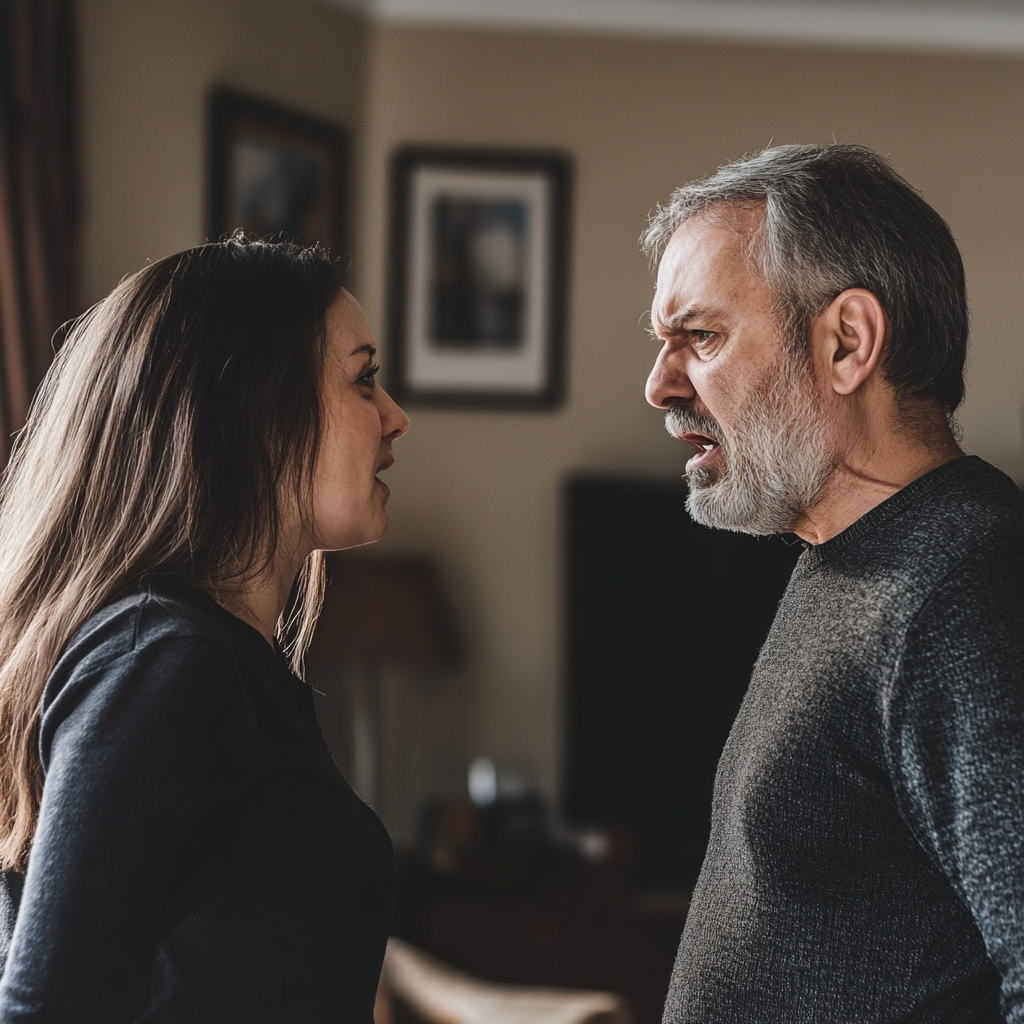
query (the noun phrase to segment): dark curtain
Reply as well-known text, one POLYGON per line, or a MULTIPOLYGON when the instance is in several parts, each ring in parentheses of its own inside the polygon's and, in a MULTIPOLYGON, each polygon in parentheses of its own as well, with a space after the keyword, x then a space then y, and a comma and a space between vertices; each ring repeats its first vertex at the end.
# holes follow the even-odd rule
POLYGON ((0 0, 0 467, 7 462, 12 434, 23 426, 31 396, 52 359, 54 332, 77 312, 76 259, 79 214, 75 106, 76 78, 73 0, 0 0))

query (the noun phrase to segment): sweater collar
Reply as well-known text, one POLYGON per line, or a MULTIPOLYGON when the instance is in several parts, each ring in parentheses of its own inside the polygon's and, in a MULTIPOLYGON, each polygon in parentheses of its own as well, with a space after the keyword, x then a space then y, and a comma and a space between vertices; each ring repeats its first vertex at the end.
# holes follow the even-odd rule
POLYGON ((908 508, 916 505, 934 491, 946 489, 953 481, 966 479, 976 474, 986 464, 977 456, 965 455, 946 463, 916 479, 870 510, 836 536, 818 545, 805 544, 805 558, 812 562, 824 561, 840 555, 850 548, 875 538, 884 527, 908 508))

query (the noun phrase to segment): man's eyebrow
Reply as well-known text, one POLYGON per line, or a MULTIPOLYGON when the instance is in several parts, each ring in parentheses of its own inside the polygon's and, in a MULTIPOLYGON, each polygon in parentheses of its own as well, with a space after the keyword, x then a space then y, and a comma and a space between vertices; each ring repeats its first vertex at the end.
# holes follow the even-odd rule
POLYGON ((668 334, 676 334, 684 332, 686 321, 703 317, 709 313, 708 307, 694 306, 680 310, 668 317, 658 316, 655 322, 656 329, 668 334))

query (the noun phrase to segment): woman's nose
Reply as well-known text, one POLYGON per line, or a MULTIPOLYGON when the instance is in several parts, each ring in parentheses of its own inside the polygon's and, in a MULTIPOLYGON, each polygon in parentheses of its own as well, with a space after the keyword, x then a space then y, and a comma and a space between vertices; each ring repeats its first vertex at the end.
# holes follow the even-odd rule
POLYGON ((381 401, 380 411, 382 423, 382 435, 392 441, 396 440, 408 432, 410 425, 409 417, 395 401, 382 388, 378 388, 378 395, 381 401))

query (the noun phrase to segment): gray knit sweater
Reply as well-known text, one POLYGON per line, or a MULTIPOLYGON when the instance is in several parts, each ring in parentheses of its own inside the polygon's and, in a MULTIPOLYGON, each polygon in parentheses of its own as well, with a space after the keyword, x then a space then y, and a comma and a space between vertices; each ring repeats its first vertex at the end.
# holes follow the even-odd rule
POLYGON ((680 947, 665 1011, 665 1024, 883 1024, 887 1022, 1024 1022, 1024 511, 1014 483, 978 458, 959 459, 912 483, 832 540, 803 553, 756 665, 750 686, 720 761, 714 795, 711 839, 680 947))

